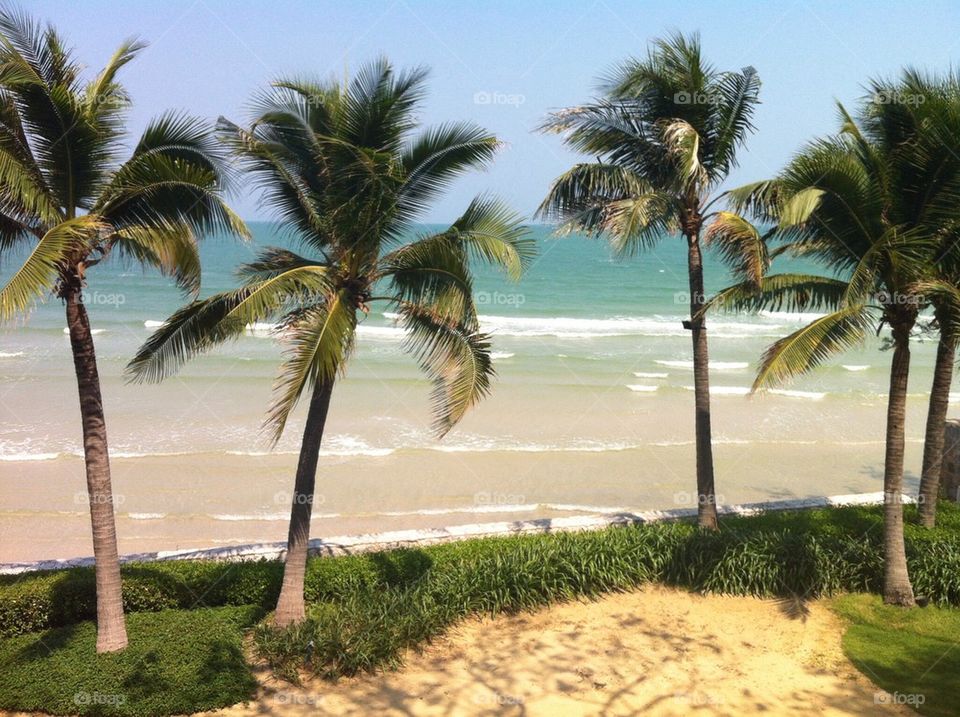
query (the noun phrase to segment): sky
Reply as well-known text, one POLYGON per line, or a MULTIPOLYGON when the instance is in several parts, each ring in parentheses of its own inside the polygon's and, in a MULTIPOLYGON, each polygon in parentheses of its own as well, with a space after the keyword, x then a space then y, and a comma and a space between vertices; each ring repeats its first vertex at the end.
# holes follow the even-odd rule
MULTIPOLYGON (((429 94, 420 115, 425 125, 469 119, 492 131, 505 143, 491 169, 461 178, 422 220, 429 222, 449 221, 459 215, 473 196, 485 192, 497 194, 526 216, 531 216, 554 178, 578 159, 553 136, 542 136, 535 129, 548 113, 595 97, 598 78, 628 57, 645 55, 650 40, 676 31, 701 33, 704 56, 721 71, 755 66, 763 83, 753 134, 727 186, 765 178, 776 172, 804 142, 837 129, 835 100, 854 105, 869 77, 893 77, 904 65, 945 72, 960 59, 960 2, 818 1, 809 0, 645 2, 633 0, 438 2, 423 0, 350 1, 232 0, 32 0, 25 6, 35 17, 54 23, 91 73, 103 65, 122 40, 135 35, 151 44, 121 75, 135 103, 130 114, 130 133, 139 133, 151 116, 170 108, 209 118, 247 119, 247 98, 272 80, 288 76, 341 77, 367 60, 386 55, 397 67, 424 65, 430 68, 429 94)), ((241 215, 250 220, 271 218, 252 190, 240 188, 231 199, 241 215)))

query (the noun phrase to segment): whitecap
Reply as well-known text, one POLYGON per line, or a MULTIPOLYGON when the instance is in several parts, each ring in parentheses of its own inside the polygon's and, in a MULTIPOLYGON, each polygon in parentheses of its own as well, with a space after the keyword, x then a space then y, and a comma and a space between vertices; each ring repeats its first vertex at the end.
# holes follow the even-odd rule
MULTIPOLYGON (((711 386, 709 391, 711 395, 733 395, 744 396, 750 393, 750 387, 734 386, 711 386)), ((693 391, 695 390, 695 386, 684 386, 685 390, 693 391)))
POLYGON ((44 461, 55 460, 62 454, 58 453, 16 453, 14 454, 0 454, 0 461, 9 462, 44 461))
MULTIPOLYGON (((708 366, 712 370, 737 370, 749 367, 749 362, 732 362, 710 361, 708 366)), ((694 365, 693 361, 679 360, 656 360, 655 363, 673 368, 693 369, 694 365)))
POLYGON ((647 393, 656 392, 659 387, 657 386, 641 385, 633 384, 625 386, 632 391, 636 392, 647 393))
POLYGON ((842 368, 848 371, 854 372, 863 371, 869 369, 871 365, 842 365, 842 368))
POLYGON ((664 378, 668 377, 669 373, 645 372, 633 372, 633 376, 640 378, 664 378))
POLYGON ((768 392, 772 394, 794 398, 799 398, 813 400, 821 400, 828 394, 824 392, 818 392, 782 389, 769 389, 768 392))

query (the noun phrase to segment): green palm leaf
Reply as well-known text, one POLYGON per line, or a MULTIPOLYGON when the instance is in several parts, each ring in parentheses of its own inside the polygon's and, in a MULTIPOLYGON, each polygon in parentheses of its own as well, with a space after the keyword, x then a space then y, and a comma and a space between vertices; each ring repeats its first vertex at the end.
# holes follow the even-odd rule
POLYGON ((280 439, 290 414, 305 389, 319 382, 331 382, 344 370, 354 344, 356 324, 356 312, 348 293, 342 290, 331 294, 323 301, 301 312, 289 315, 285 320, 281 330, 286 333, 289 344, 274 387, 274 396, 264 424, 274 444, 280 439))
POLYGON ((442 437, 463 417, 467 410, 489 393, 491 381, 494 374, 490 353, 489 337, 474 327, 453 322, 434 312, 428 307, 403 302, 399 307, 400 323, 408 331, 404 347, 415 356, 423 369, 433 381, 435 386, 432 396, 435 417, 434 428, 442 437))
POLYGON ((771 345, 763 354, 753 386, 754 391, 781 384, 820 365, 829 358, 863 343, 873 319, 868 308, 862 305, 845 307, 816 320, 771 345))
POLYGON ((38 299, 44 296, 51 288, 60 272, 72 256, 83 256, 95 242, 97 234, 106 227, 97 215, 85 215, 56 225, 43 235, 25 261, 0 291, 0 321, 8 321, 19 313, 24 312, 38 299))

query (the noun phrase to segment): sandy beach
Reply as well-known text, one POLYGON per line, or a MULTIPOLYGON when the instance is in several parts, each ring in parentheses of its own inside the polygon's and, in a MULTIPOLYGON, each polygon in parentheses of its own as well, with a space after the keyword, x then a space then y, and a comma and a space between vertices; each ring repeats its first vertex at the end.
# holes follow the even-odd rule
POLYGON ((821 602, 807 603, 803 617, 790 618, 779 603, 750 598, 700 595, 653 586, 640 592, 608 596, 594 602, 564 604, 540 612, 466 621, 418 654, 410 653, 400 671, 344 679, 334 684, 312 677, 300 689, 272 679, 262 665, 258 671, 262 686, 256 702, 208 714, 224 717, 251 717, 255 715, 550 715, 811 715, 909 715, 910 710, 882 703, 882 693, 845 660, 840 645, 842 622, 821 602))

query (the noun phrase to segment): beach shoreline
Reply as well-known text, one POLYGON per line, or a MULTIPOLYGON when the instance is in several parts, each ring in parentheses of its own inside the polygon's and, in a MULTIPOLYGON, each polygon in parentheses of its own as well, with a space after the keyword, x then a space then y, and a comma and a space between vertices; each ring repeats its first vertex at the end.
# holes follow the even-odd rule
MULTIPOLYGON (((313 555, 336 556, 409 547, 418 547, 462 540, 516 535, 598 530, 617 525, 656 523, 695 518, 696 508, 668 509, 556 518, 477 523, 440 528, 396 531, 311 539, 308 552, 313 555)), ((119 558, 122 563, 179 560, 212 560, 219 561, 282 560, 286 550, 285 541, 253 544, 197 549, 155 551, 123 555, 119 558)), ((883 493, 863 493, 718 506, 718 513, 729 516, 748 516, 770 511, 802 510, 817 508, 878 505, 883 503, 883 493)), ((0 574, 19 574, 37 571, 93 566, 93 557, 0 563, 0 574)), ((902 494, 903 504, 916 503, 915 498, 902 494)))

